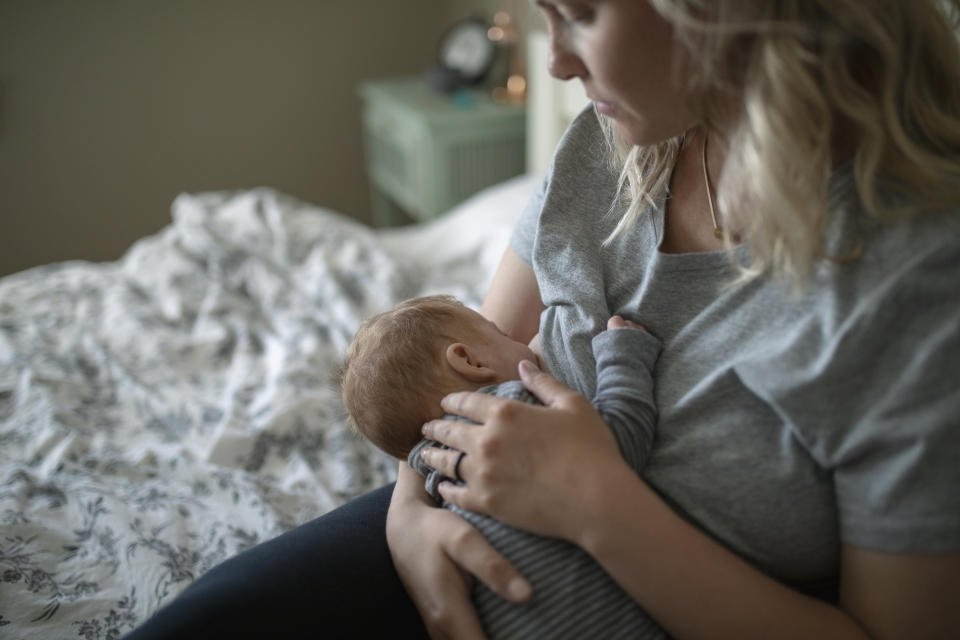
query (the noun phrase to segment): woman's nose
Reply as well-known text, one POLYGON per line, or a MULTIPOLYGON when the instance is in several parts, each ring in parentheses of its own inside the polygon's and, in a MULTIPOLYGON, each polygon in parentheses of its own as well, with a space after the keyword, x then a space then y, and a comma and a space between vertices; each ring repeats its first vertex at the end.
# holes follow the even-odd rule
POLYGON ((548 71, 554 77, 560 80, 568 80, 579 77, 583 77, 586 73, 586 69, 580 58, 567 49, 562 41, 556 36, 550 37, 550 44, 548 60, 548 71))

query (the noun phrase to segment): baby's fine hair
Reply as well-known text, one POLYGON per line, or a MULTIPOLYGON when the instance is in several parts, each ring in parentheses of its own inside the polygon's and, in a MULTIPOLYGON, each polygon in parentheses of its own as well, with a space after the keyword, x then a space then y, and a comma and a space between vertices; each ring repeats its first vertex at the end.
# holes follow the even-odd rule
POLYGON ((439 400, 451 390, 445 376, 444 345, 456 341, 453 333, 464 333, 461 323, 466 307, 451 296, 436 295, 411 299, 366 320, 357 332, 348 350, 341 377, 342 397, 354 428, 382 450, 399 459, 405 459, 410 449, 421 439, 420 428, 424 422, 439 415, 439 400))

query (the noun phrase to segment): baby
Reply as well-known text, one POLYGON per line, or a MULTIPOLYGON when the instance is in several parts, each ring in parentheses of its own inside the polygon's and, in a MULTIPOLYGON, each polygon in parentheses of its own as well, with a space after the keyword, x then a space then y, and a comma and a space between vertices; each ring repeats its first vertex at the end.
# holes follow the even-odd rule
MULTIPOLYGON (((489 640, 513 638, 659 638, 667 636, 624 591, 585 552, 567 541, 533 535, 443 501, 436 489, 440 481, 454 481, 425 465, 419 451, 438 443, 421 438, 420 428, 427 420, 444 417, 439 400, 453 391, 473 390, 541 405, 518 379, 518 363, 526 358, 545 368, 545 363, 529 347, 506 336, 492 322, 448 296, 431 296, 409 300, 364 322, 349 348, 342 378, 343 400, 356 429, 383 451, 408 463, 426 478, 426 489, 438 503, 464 517, 481 531, 495 548, 514 564, 532 584, 535 596, 528 602, 519 606, 503 600, 477 580, 472 597, 489 640)), ((597 368, 597 392, 592 402, 616 438, 622 455, 639 474, 653 445, 655 415, 652 370, 660 348, 659 341, 639 326, 615 315, 592 343, 597 368)))

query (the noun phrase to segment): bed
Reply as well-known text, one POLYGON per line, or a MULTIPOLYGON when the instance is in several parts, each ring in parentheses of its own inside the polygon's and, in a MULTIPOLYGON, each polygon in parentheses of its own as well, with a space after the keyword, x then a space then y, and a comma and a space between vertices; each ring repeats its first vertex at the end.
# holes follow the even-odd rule
POLYGON ((110 263, 66 262, 42 266, 0 279, 0 639, 118 638, 178 594, 199 575, 226 558, 285 531, 395 477, 395 462, 353 434, 339 397, 338 373, 347 345, 362 319, 405 298, 434 293, 451 293, 475 308, 484 294, 514 222, 534 190, 556 141, 584 99, 550 80, 545 74, 546 38, 535 34, 530 40, 529 173, 483 191, 431 223, 380 231, 270 189, 183 194, 173 203, 171 224, 134 244, 121 259, 110 263))
POLYGON ((407 297, 443 291, 477 306, 508 239, 511 226, 535 186, 534 176, 523 176, 484 191, 430 225, 379 231, 269 189, 181 195, 172 205, 172 223, 159 233, 138 242, 114 263, 67 262, 35 268, 0 280, 0 638, 116 638, 178 593, 205 570, 229 556, 280 533, 394 477, 395 463, 350 432, 339 396, 338 373, 348 342, 364 317, 407 297))
POLYGON ((525 175, 488 189, 429 225, 379 231, 268 189, 181 195, 172 205, 173 222, 160 233, 139 241, 114 263, 67 262, 35 268, 0 280, 0 638, 118 637, 178 593, 204 571, 229 556, 284 531, 393 478, 396 464, 350 432, 339 397, 338 372, 347 344, 364 317, 410 296, 444 292, 477 306, 536 179, 525 175))

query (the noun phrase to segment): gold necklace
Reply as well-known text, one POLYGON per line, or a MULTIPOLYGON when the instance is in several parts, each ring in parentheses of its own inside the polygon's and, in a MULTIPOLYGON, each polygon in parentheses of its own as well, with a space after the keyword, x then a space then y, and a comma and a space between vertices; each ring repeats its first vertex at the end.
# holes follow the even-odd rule
POLYGON ((717 217, 711 192, 711 188, 707 170, 707 132, 704 132, 701 157, 704 181, 705 185, 708 204, 714 229, 714 236, 718 239, 723 239, 725 234, 723 228, 719 225, 717 217))

